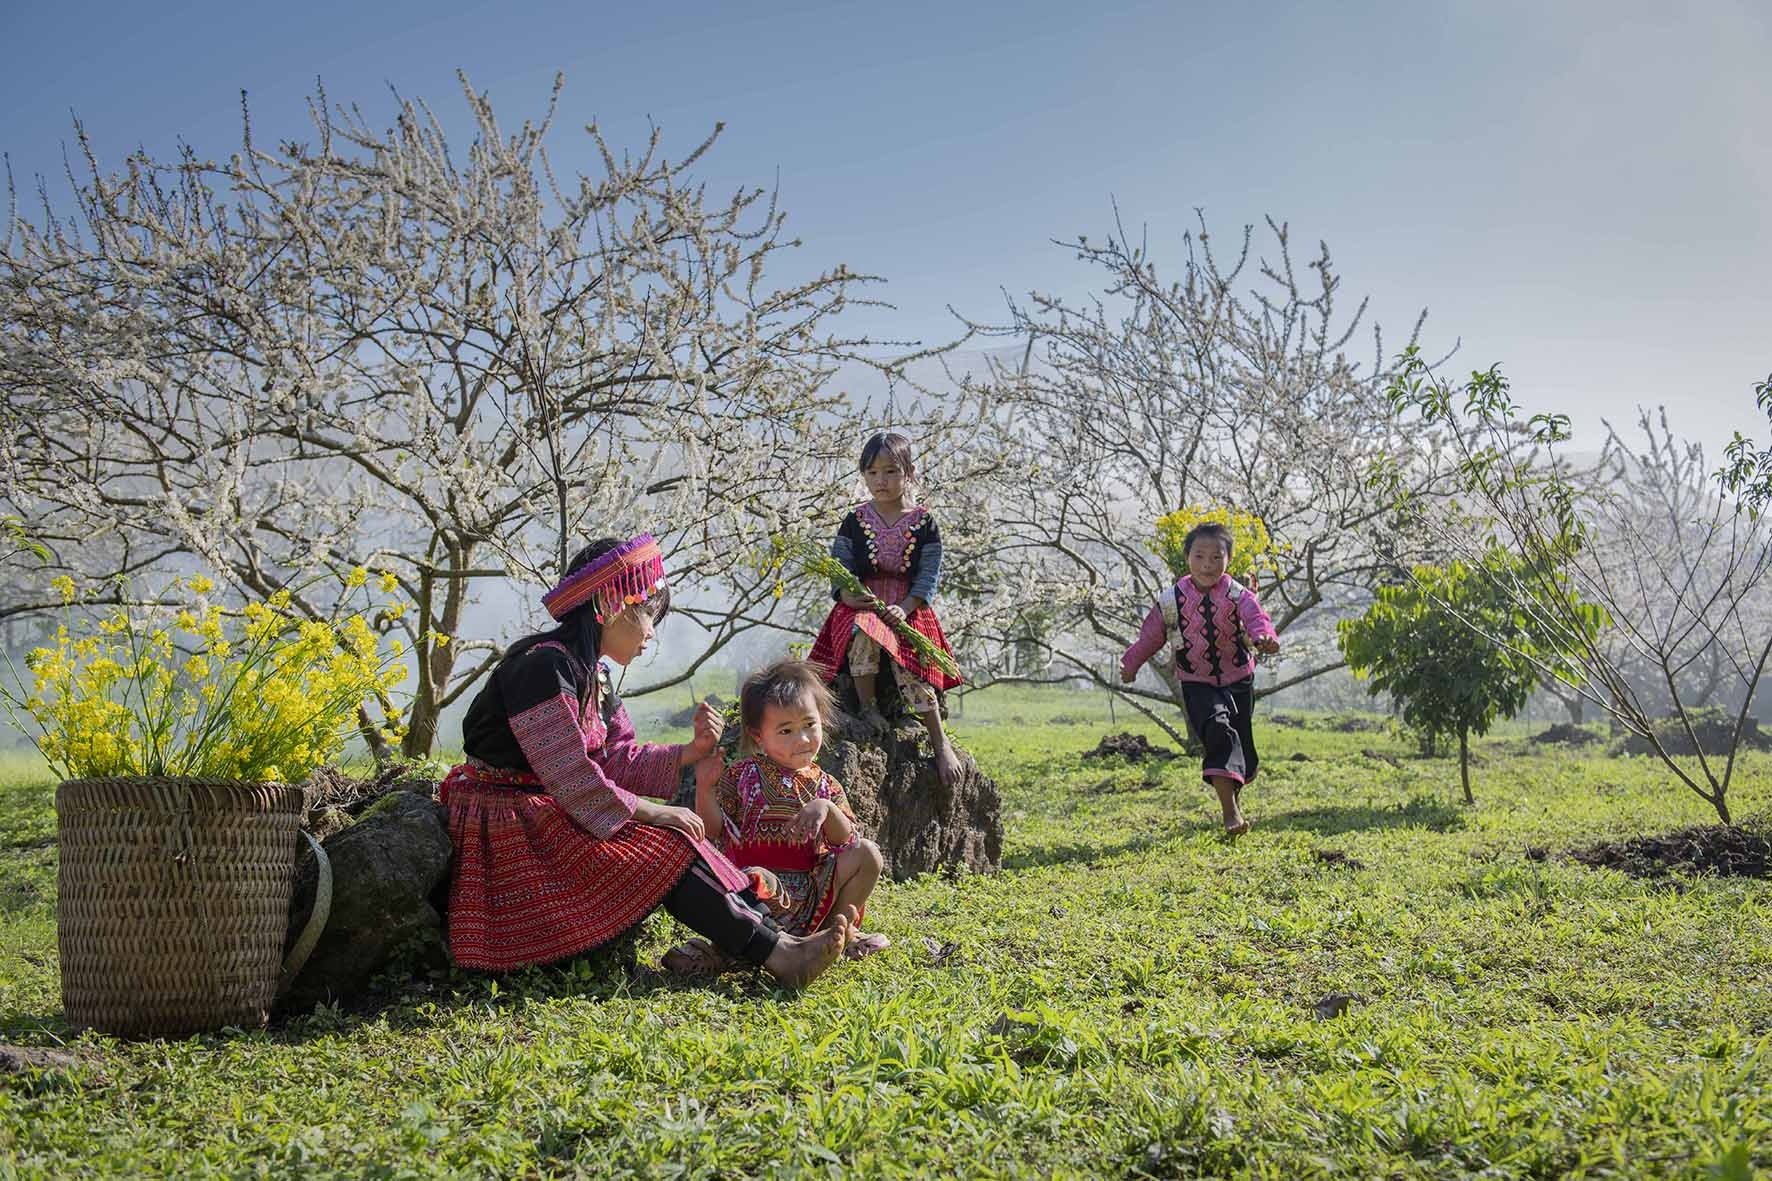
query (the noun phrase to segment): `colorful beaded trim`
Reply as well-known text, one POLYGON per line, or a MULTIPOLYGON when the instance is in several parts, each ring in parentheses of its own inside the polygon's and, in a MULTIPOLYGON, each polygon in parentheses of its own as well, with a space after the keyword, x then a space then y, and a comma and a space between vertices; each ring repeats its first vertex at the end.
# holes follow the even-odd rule
POLYGON ((628 606, 645 601, 666 583, 661 550, 651 534, 642 534, 573 571, 541 599, 552 618, 559 620, 592 599, 597 603, 596 620, 602 624, 628 606))

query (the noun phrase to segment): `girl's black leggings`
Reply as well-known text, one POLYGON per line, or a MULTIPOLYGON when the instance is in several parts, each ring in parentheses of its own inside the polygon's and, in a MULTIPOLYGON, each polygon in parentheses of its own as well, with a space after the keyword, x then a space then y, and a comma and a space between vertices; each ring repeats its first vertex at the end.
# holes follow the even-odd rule
POLYGON ((712 942, 715 947, 727 956, 761 966, 774 950, 780 937, 779 929, 748 890, 734 893, 721 884, 711 868, 699 856, 663 903, 668 913, 712 942))

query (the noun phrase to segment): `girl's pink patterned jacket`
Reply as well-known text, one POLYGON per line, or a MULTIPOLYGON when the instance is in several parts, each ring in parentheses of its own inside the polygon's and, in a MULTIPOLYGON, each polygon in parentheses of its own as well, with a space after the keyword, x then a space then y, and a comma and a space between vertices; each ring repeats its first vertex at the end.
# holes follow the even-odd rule
POLYGON ((1122 671, 1129 675, 1154 657, 1173 662, 1174 674, 1178 680, 1222 686, 1235 683, 1254 675, 1253 645, 1277 636, 1272 621, 1259 602, 1255 592, 1226 575, 1206 591, 1198 588, 1190 577, 1182 577, 1148 612, 1137 638, 1122 658, 1122 671))

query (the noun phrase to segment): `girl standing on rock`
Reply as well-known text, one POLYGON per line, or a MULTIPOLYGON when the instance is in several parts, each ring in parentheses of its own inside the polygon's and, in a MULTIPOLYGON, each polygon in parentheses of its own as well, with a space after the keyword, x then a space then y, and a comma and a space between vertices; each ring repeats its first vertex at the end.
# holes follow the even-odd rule
MULTIPOLYGON (((930 602, 939 587, 942 551, 939 529, 928 510, 911 502, 908 492, 918 479, 909 439, 897 433, 874 434, 862 448, 859 467, 872 499, 845 516, 830 550, 885 606, 885 610, 952 654, 930 602)), ((809 656, 830 682, 847 663, 858 696, 863 721, 878 732, 886 727, 876 703, 876 681, 883 655, 889 660, 905 708, 922 720, 930 739, 938 774, 944 784, 954 783, 961 765, 942 728, 937 693, 961 682, 926 664, 860 596, 840 591, 809 656)))
POLYGON ((470 707, 463 725, 465 759, 443 782, 443 795, 454 852, 447 927, 451 952, 458 966, 497 971, 548 962, 587 951, 623 933, 660 905, 731 958, 759 965, 788 987, 802 987, 826 969, 844 950, 855 912, 841 909, 824 928, 806 938, 781 933, 747 892, 750 881, 706 841, 702 821, 693 810, 669 806, 681 768, 695 764, 699 779, 718 775, 721 719, 705 702, 696 713, 693 742, 682 746, 638 744, 628 714, 615 697, 603 659, 625 666, 643 652, 670 606, 663 562, 656 540, 645 534, 622 544, 613 538, 594 542, 573 559, 562 581, 541 599, 558 626, 512 645, 470 707))

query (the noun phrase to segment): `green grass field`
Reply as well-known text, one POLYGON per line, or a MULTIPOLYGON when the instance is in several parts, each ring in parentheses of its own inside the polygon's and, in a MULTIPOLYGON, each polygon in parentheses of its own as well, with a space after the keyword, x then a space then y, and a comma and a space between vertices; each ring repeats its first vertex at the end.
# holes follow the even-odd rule
MULTIPOLYGON (((1266 727, 1263 778, 1246 795, 1256 832, 1227 845, 1192 760, 1106 765, 1079 758, 1108 728, 1103 698, 1022 691, 973 696, 953 728, 1002 788, 1006 837, 1003 873, 883 886, 868 917, 896 946, 789 997, 744 974, 687 987, 590 961, 497 979, 465 975, 413 981, 391 1007, 366 1017, 327 1009, 270 1031, 137 1045, 69 1031, 61 1019, 56 968, 52 794, 41 771, 20 763, 0 780, 0 1042, 73 1048, 84 1064, 70 1070, 0 1076, 0 1176, 1116 1176, 1666 1176, 1744 1178, 1772 1173, 1772 883, 1734 879, 1645 882, 1559 860, 1559 850, 1601 838, 1708 822, 1704 808, 1649 761, 1534 749, 1519 726, 1477 745, 1476 807, 1459 805, 1456 761, 1420 759, 1395 735, 1266 727), (1336 1019, 1317 1020, 1312 1005, 1332 991, 1361 996, 1336 1019)), ((1753 756, 1738 781, 1736 815, 1772 812, 1772 756, 1753 756)), ((646 929, 642 959, 655 959, 676 932, 661 914, 646 929)))

